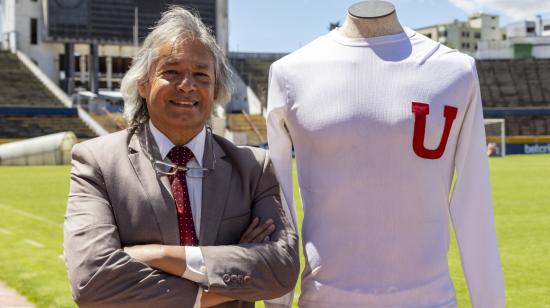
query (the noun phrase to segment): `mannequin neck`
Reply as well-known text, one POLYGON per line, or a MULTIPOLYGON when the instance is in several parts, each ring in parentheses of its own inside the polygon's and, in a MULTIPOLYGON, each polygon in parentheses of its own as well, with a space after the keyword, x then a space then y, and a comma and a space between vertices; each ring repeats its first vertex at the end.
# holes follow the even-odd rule
POLYGON ((353 11, 354 6, 364 4, 363 10, 368 10, 370 5, 372 7, 371 1, 365 1, 357 4, 351 7, 346 18, 344 25, 338 30, 341 35, 351 38, 365 38, 397 34, 404 31, 398 20, 397 15, 394 9, 387 12, 380 12, 379 17, 375 14, 367 14, 361 15, 357 14, 357 10, 353 11), (363 16, 369 16, 367 17, 361 17, 363 16))

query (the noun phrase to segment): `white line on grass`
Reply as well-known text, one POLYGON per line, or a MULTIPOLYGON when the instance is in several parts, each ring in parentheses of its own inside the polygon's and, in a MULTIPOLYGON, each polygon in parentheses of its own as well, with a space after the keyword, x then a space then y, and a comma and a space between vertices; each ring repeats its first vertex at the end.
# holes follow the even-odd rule
POLYGON ((7 229, 1 228, 0 229, 0 233, 2 233, 8 235, 12 235, 13 233, 7 229))
POLYGON ((51 220, 32 214, 26 212, 18 209, 16 209, 7 205, 3 204, 0 203, 0 208, 3 208, 9 210, 22 216, 24 216, 50 225, 58 227, 62 227, 64 225, 55 222, 51 220))
POLYGON ((38 242, 28 239, 25 239, 22 241, 30 245, 35 247, 42 248, 44 247, 44 245, 38 242))

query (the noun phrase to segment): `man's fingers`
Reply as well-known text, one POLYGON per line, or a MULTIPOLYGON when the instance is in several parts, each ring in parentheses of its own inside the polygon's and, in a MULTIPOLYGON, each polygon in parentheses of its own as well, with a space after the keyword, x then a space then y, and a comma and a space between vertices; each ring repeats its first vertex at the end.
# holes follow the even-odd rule
POLYGON ((257 243, 259 243, 263 241, 265 237, 271 234, 275 229, 275 225, 274 225, 272 220, 270 218, 268 221, 254 229, 249 236, 251 238, 250 242, 257 243))
POLYGON ((269 219, 260 225, 259 218, 255 218, 242 236, 241 235, 240 243, 260 243, 275 230, 275 226, 272 219, 269 219))
POLYGON ((275 225, 273 224, 271 224, 253 239, 253 242, 257 243, 269 241, 269 235, 271 235, 275 230, 275 225))
POLYGON ((258 217, 257 217, 253 219, 251 223, 241 237, 240 242, 241 243, 246 243, 250 242, 251 238, 250 235, 253 231, 259 224, 260 221, 258 217))
POLYGON ((259 218, 257 217, 253 219, 253 220, 241 237, 241 238, 240 242, 242 243, 249 239, 249 235, 259 223, 259 218))

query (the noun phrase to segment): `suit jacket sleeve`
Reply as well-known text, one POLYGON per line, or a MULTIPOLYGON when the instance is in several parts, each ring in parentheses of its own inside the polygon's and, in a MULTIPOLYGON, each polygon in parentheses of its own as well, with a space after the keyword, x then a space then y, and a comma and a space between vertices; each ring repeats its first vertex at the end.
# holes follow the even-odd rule
POLYGON ((207 270, 209 285, 209 291, 228 295, 239 300, 250 301, 275 298, 285 294, 293 289, 299 274, 298 237, 280 202, 280 189, 274 174, 271 162, 266 153, 264 154, 261 174, 253 196, 252 217, 261 217, 262 221, 269 218, 274 220, 277 230, 272 234, 269 242, 254 244, 245 244, 226 246, 207 246, 201 247, 207 270))
POLYGON ((73 296, 77 304, 82 307, 192 307, 195 301, 198 289, 197 284, 153 269, 142 263, 132 259, 122 249, 116 223, 101 170, 91 151, 85 145, 79 144, 73 150, 69 197, 64 226, 64 250, 73 296))

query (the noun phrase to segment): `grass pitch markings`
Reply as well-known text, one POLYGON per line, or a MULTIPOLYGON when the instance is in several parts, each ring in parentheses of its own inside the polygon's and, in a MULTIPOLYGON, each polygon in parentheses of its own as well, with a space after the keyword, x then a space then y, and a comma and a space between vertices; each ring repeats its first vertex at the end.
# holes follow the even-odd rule
POLYGON ((7 229, 1 228, 0 229, 0 233, 8 235, 12 235, 13 233, 7 229))
POLYGON ((0 208, 2 208, 25 217, 29 218, 57 227, 62 228, 63 224, 60 224, 51 220, 32 214, 29 213, 18 209, 16 209, 5 204, 0 204, 0 208))
POLYGON ((23 242, 35 247, 40 248, 46 247, 44 245, 38 242, 28 239, 24 239, 23 242))

